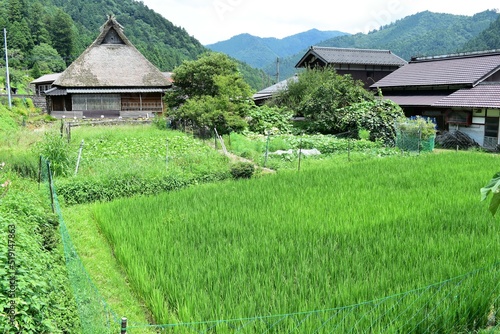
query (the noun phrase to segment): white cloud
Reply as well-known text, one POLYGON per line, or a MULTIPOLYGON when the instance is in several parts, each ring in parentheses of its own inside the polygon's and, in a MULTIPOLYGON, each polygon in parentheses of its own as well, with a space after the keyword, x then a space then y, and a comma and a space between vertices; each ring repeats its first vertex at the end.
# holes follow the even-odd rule
POLYGON ((159 13, 175 25, 183 27, 188 33, 196 38, 203 44, 209 44, 228 39, 233 36, 243 33, 248 33, 261 37, 274 37, 281 38, 314 28, 322 30, 337 30, 350 33, 366 32, 395 21, 409 15, 426 10, 451 14, 470 15, 486 10, 500 7, 496 1, 484 0, 451 3, 432 0, 411 1, 405 0, 362 0, 337 3, 325 0, 317 0, 313 2, 293 2, 281 0, 152 0, 143 0, 144 4, 159 13))

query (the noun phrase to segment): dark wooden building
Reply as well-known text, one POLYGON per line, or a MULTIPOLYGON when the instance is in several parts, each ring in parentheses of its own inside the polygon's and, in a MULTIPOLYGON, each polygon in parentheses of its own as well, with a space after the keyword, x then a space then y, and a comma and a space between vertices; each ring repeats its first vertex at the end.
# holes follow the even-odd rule
POLYGON ((132 44, 123 33, 123 28, 111 15, 101 28, 101 32, 97 38, 52 84, 52 88, 44 92, 47 97, 47 110, 53 117, 91 117, 144 117, 153 115, 164 111, 163 97, 166 90, 171 87, 172 82, 140 53, 132 44))
POLYGON ((366 88, 401 67, 407 64, 406 61, 388 50, 364 49, 327 47, 312 46, 294 67, 299 68, 309 68, 330 66, 334 68, 338 74, 344 75, 347 74, 351 75, 353 79, 363 81, 366 88))

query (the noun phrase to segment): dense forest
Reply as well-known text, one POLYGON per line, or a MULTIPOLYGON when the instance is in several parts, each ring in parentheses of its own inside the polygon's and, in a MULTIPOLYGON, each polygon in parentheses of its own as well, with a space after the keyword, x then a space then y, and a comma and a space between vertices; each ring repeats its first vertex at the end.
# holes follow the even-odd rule
MULTIPOLYGON (((128 0, 96 0, 92 1, 80 0, 0 0, 0 27, 6 27, 9 56, 9 64, 13 86, 22 84, 28 77, 36 78, 43 74, 62 71, 75 59, 95 40, 99 33, 99 29, 105 22, 108 14, 113 14, 123 27, 126 35, 139 51, 162 71, 171 71, 185 60, 192 60, 208 50, 197 40, 188 34, 184 28, 175 26, 161 15, 150 9, 140 1, 128 0)), ((260 89, 263 85, 263 74, 240 61, 240 69, 251 86, 260 89)), ((5 63, 4 49, 2 46, 0 66, 4 67, 5 63)), ((5 74, 1 73, 0 80, 5 81, 5 74)))
POLYGON ((483 31, 475 38, 466 43, 463 49, 463 51, 493 50, 500 50, 500 15, 495 22, 491 23, 490 27, 483 31))

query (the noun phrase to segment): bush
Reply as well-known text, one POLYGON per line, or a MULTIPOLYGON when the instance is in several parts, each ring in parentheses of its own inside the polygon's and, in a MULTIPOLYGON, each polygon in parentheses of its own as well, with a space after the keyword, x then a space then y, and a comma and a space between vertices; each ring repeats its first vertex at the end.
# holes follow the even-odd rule
POLYGON ((38 175, 38 160, 36 156, 31 153, 4 151, 0 151, 0 163, 4 162, 6 170, 11 171, 17 174, 22 177, 30 178, 37 181, 38 175))
POLYGON ((42 142, 38 143, 35 150, 37 155, 41 155, 45 158, 50 161, 53 174, 59 176, 67 176, 70 172, 71 163, 70 154, 70 146, 66 140, 57 132, 47 132, 42 142))
POLYGON ((254 173, 255 169, 254 165, 252 163, 246 162, 239 162, 232 165, 230 172, 234 179, 238 179, 245 178, 247 179, 252 177, 254 173))

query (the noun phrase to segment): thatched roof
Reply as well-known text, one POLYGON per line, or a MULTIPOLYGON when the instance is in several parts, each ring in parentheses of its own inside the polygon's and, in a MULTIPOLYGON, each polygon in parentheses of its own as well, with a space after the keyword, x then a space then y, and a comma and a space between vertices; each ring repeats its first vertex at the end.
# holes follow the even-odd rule
POLYGON ((171 87, 171 82, 150 62, 137 50, 123 33, 123 27, 117 22, 113 16, 109 16, 107 21, 101 28, 101 33, 93 43, 64 71, 54 83, 55 86, 64 87, 171 87))

